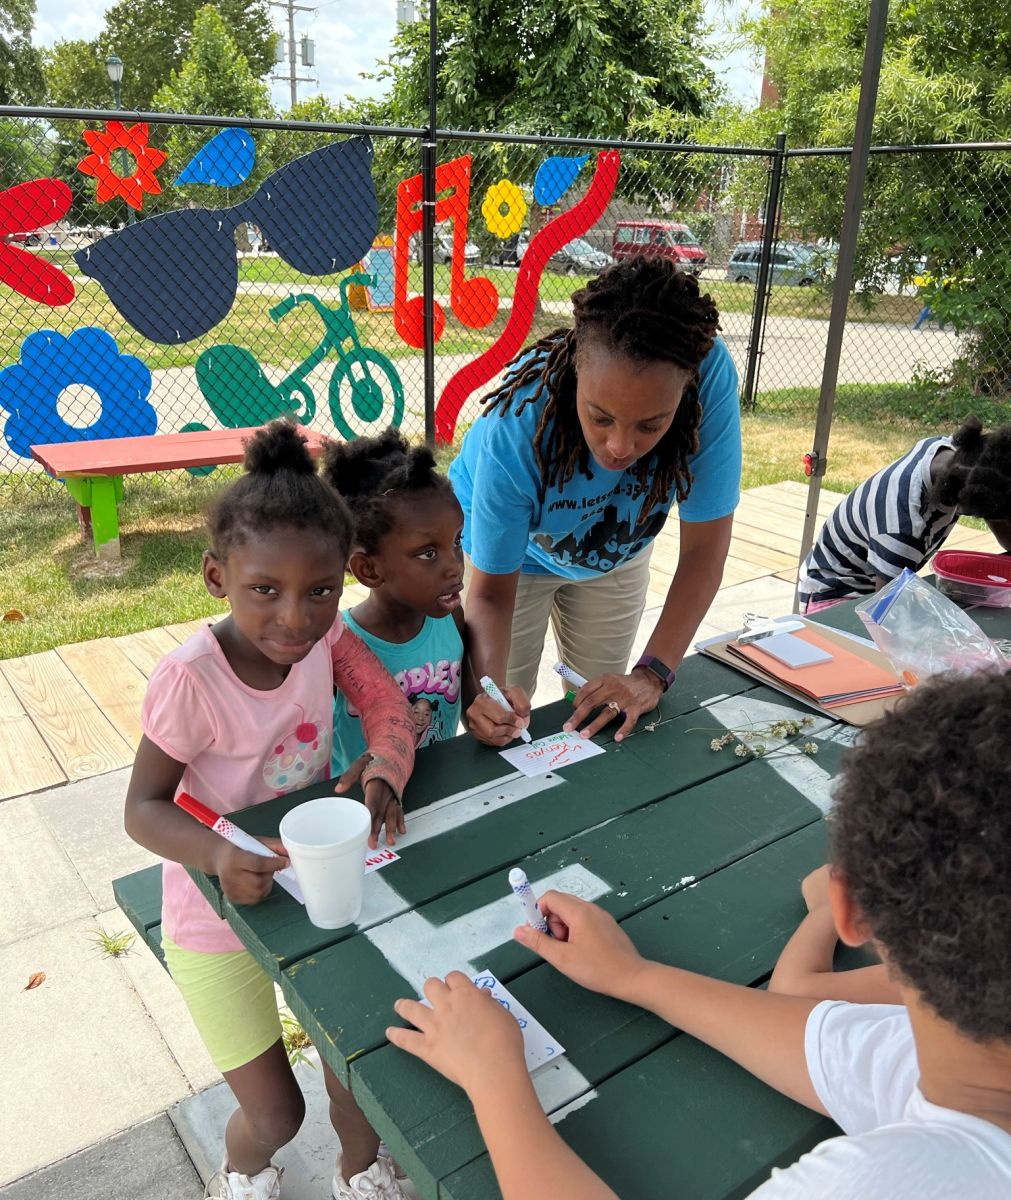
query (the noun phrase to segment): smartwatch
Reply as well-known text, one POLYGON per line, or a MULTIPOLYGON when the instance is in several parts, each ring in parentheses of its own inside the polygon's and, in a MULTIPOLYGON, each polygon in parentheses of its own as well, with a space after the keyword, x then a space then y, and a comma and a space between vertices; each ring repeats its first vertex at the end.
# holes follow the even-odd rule
POLYGON ((665 693, 675 681, 675 671, 671 669, 659 659, 654 656, 646 654, 640 658, 633 669, 643 668, 654 674, 662 682, 665 693))

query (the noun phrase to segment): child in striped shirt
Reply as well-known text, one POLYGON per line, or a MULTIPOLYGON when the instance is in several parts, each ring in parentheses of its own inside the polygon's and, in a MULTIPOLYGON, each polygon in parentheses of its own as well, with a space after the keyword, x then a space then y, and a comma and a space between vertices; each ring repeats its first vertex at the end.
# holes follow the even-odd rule
POLYGON ((843 499, 827 520, 800 570, 799 596, 802 611, 811 613, 845 599, 878 591, 907 567, 916 572, 942 544, 960 515, 983 517, 1005 551, 1011 552, 1011 424, 985 434, 979 421, 972 417, 953 437, 937 436, 921 439, 906 455, 876 473, 843 499))

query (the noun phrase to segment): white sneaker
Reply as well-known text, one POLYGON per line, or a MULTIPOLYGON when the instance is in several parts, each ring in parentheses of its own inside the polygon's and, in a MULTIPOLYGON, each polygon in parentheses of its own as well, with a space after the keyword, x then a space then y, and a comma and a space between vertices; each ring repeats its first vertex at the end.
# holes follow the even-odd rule
POLYGON ((378 1158, 388 1161, 392 1168, 395 1176, 398 1181, 402 1181, 407 1179, 406 1171, 403 1168, 392 1155, 385 1142, 380 1141, 378 1149, 378 1158))
POLYGON ((391 1160, 387 1157, 379 1157, 368 1170, 352 1176, 349 1182, 344 1182, 341 1156, 338 1154, 335 1164, 335 1171, 332 1183, 332 1200, 410 1200, 409 1196, 402 1190, 391 1165, 391 1160))
POLYGON ((280 1182, 284 1169, 271 1165, 252 1177, 228 1169, 226 1161, 220 1170, 211 1177, 205 1190, 205 1197, 221 1200, 280 1200, 280 1182))

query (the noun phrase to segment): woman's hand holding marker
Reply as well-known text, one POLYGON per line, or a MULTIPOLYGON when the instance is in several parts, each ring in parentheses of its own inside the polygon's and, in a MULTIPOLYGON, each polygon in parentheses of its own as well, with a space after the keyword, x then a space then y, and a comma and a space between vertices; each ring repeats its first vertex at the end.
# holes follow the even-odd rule
POLYGON ((580 732, 585 739, 591 737, 616 717, 624 723, 614 737, 617 742, 632 732, 639 717, 655 707, 663 693, 663 686, 657 677, 648 672, 637 669, 626 675, 605 674, 589 682, 560 661, 553 668, 570 687, 577 689, 572 698, 575 706, 573 714, 563 727, 566 733, 576 729, 596 711, 597 715, 580 732))
POLYGON ((485 744, 500 747, 507 745, 518 737, 529 743, 531 739, 525 728, 529 723, 530 703, 525 691, 518 687, 499 688, 490 677, 486 676, 481 679, 482 691, 467 711, 466 720, 471 731, 478 740, 485 744), (495 692, 489 690, 488 683, 495 692))

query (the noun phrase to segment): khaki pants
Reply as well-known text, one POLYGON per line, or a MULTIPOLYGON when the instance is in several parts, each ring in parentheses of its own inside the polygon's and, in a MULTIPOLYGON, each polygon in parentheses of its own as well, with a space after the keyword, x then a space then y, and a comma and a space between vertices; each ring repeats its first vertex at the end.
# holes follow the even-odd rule
MULTIPOLYGON (((528 695, 533 695, 549 619, 561 660, 588 680, 605 672, 624 673, 645 604, 649 578, 650 546, 629 563, 592 579, 574 581, 553 575, 519 575, 506 683, 523 687, 528 695)), ((468 585, 471 565, 467 559, 466 574, 468 585)))

